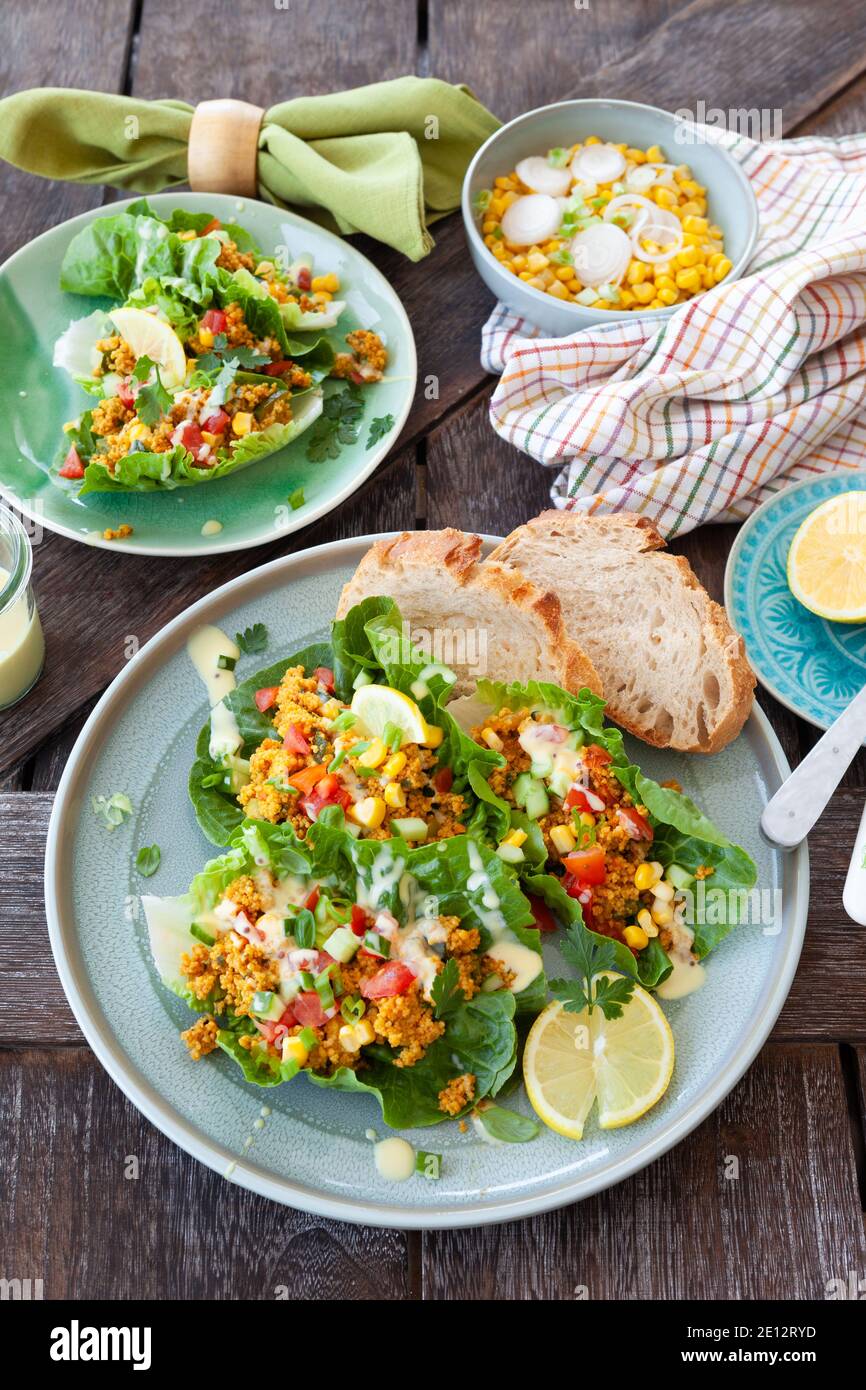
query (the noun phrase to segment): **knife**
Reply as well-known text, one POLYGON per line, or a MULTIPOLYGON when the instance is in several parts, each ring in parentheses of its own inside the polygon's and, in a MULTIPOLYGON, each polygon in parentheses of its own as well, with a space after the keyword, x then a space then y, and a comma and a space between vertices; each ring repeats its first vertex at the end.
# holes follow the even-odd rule
POLYGON ((835 721, 771 799, 765 808, 760 823, 762 832, 768 840, 784 849, 794 849, 807 836, 825 809, 841 778, 866 738, 866 686, 835 721))

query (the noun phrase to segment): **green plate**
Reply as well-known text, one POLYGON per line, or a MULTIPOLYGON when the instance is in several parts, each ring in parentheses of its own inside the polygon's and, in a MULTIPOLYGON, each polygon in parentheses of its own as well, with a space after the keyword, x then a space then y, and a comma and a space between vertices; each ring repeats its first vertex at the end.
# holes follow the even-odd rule
POLYGON ((307 437, 244 471, 217 482, 160 494, 92 495, 80 501, 51 482, 48 469, 63 441, 62 425, 93 402, 63 371, 52 367, 54 343, 71 321, 111 302, 64 293, 59 288, 60 263, 68 243, 85 224, 128 205, 122 202, 91 211, 48 231, 20 250, 0 269, 0 413, 5 424, 0 439, 0 495, 19 512, 58 533, 88 544, 147 554, 173 556, 223 553, 262 544, 304 527, 341 504, 366 479, 394 445, 410 409, 416 383, 416 353, 410 324, 398 297, 380 272, 350 244, 301 217, 257 201, 189 192, 157 195, 148 200, 164 216, 175 208, 212 212, 225 221, 238 221, 253 234, 267 252, 284 245, 291 261, 306 252, 313 255, 316 273, 337 272, 347 306, 338 328, 327 334, 337 346, 352 328, 369 328, 380 334, 390 353, 387 379, 364 390, 365 408, 356 445, 343 448, 337 458, 315 464, 306 458, 307 437), (366 447, 371 419, 391 414, 395 425, 371 449, 366 447), (121 543, 103 541, 102 530, 128 521, 134 533, 121 543), (294 511, 287 499, 302 487, 305 503, 294 511), (223 526, 217 535, 202 535, 202 527, 214 520, 223 526))
MULTIPOLYGON (((242 660, 240 678, 325 636, 343 586, 374 539, 370 536, 306 550, 257 568, 208 595, 165 627, 125 667, 96 707, 70 755, 54 806, 46 855, 46 905, 52 949, 68 1000, 91 1047, 125 1094, 172 1140, 233 1182, 278 1201, 325 1216, 402 1228, 468 1226, 523 1217, 577 1200, 627 1177, 672 1147, 719 1104, 761 1047, 787 995, 800 951, 808 902, 808 853, 805 844, 789 855, 762 842, 758 829, 761 811, 790 771, 778 742, 758 705, 738 739, 712 758, 666 752, 629 741, 629 750, 653 778, 677 778, 723 830, 748 847, 758 864, 759 908, 709 958, 705 987, 664 1007, 676 1037, 676 1064, 670 1089, 659 1104, 632 1127, 602 1132, 593 1117, 580 1144, 545 1130, 528 1144, 493 1144, 453 1123, 406 1132, 414 1147, 443 1154, 442 1180, 389 1183, 377 1173, 367 1131, 387 1134, 373 1097, 323 1091, 302 1078, 263 1092, 245 1082, 233 1060, 221 1054, 193 1064, 178 1036, 194 1015, 160 983, 151 960, 139 894, 180 894, 214 851, 201 834, 185 792, 197 733, 207 715, 206 694, 186 651, 187 637, 202 623, 215 623, 230 634, 256 621, 268 625, 268 650, 242 660), (94 794, 128 793, 135 811, 122 826, 109 834, 90 809, 94 794), (132 863, 138 848, 159 843, 163 859, 154 878, 142 879, 132 863)), ((568 973, 555 937, 544 937, 544 954, 550 975, 568 973)), ((514 1086, 502 1104, 531 1115, 522 1086, 514 1086)))

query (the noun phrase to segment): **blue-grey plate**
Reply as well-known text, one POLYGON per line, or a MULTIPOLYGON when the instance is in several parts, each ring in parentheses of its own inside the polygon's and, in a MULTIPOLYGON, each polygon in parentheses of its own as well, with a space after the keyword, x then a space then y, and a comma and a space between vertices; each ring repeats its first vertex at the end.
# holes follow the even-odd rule
POLYGON ((122 211, 130 200, 95 209, 53 228, 26 245, 0 267, 0 396, 0 496, 27 517, 60 534, 91 545, 153 555, 178 556, 224 553, 266 543, 306 526, 338 506, 358 488, 394 445, 410 409, 416 381, 416 352, 410 324, 398 296, 383 275, 354 246, 302 217, 254 199, 241 200, 225 195, 180 192, 154 195, 148 200, 162 216, 177 208, 210 212, 246 227, 266 251, 284 246, 288 261, 310 252, 316 273, 337 272, 347 308, 328 335, 339 351, 346 333, 358 327, 376 330, 388 348, 389 364, 385 380, 363 389, 364 410, 357 442, 343 446, 337 457, 314 462, 307 457, 308 437, 304 434, 286 448, 229 477, 167 492, 92 494, 82 499, 53 482, 48 471, 64 439, 62 425, 94 403, 66 373, 52 365, 55 342, 71 321, 111 305, 108 300, 63 293, 59 287, 60 266, 70 239, 97 218, 122 211), (133 534, 120 542, 104 540, 103 531, 124 522, 133 525, 133 534), (392 415, 392 423, 375 442, 371 440, 370 423, 392 415), (302 491, 304 501, 297 507, 288 501, 302 491))
MULTIPOLYGON (((632 750, 653 777, 677 777, 725 831, 754 854, 764 895, 763 923, 740 927, 710 959, 704 989, 666 1007, 676 1039, 676 1063, 671 1087, 661 1103, 631 1128, 602 1133, 592 1120, 581 1144, 545 1131, 526 1145, 494 1145, 450 1122, 406 1135, 416 1146, 443 1154, 442 1179, 430 1182, 419 1175, 397 1186, 377 1175, 367 1129, 385 1133, 374 1099, 319 1090, 301 1077, 284 1087, 262 1091, 245 1083, 232 1061, 221 1054, 193 1064, 177 1034, 193 1017, 160 983, 149 958, 140 893, 178 894, 214 850, 202 839, 184 785, 197 731, 207 716, 205 693, 185 651, 186 638, 200 624, 212 621, 230 633, 256 622, 266 622, 271 640, 267 653, 243 659, 240 676, 325 636, 343 584, 376 536, 304 551, 249 572, 199 601, 142 648, 102 698, 73 749, 56 799, 46 853, 46 905, 54 956, 68 999, 89 1043, 116 1082, 147 1117, 183 1148, 231 1180, 270 1198, 332 1217, 400 1228, 472 1225, 521 1217, 576 1200, 627 1177, 675 1144, 716 1106, 754 1058, 784 1003, 799 956, 809 895, 807 850, 785 855, 762 844, 757 830, 761 809, 789 770, 772 729, 757 709, 737 741, 713 758, 669 754, 634 744, 632 750), (92 812, 91 797, 121 791, 130 795, 135 813, 110 834, 92 812), (132 864, 137 849, 157 842, 163 850, 156 876, 143 881, 132 864)), ((504 1103, 531 1114, 523 1090, 517 1086, 504 1103)), ((556 946, 545 943, 548 966, 561 973, 556 946)))
POLYGON ((866 683, 866 624, 843 624, 825 620, 807 610, 791 593, 786 576, 787 554, 794 535, 808 514, 819 504, 840 493, 866 487, 866 472, 844 471, 798 482, 773 496, 751 515, 739 532, 730 553, 725 573, 725 602, 731 622, 744 641, 748 658, 760 682, 782 703, 799 716, 826 730, 866 683))

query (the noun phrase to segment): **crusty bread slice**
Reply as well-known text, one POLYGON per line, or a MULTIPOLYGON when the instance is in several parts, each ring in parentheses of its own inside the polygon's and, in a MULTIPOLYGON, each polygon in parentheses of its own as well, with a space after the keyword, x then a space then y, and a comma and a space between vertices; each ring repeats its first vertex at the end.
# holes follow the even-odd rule
POLYGON ((480 561, 481 537, 450 529, 439 531, 409 532, 374 543, 343 590, 337 610, 338 619, 365 596, 392 596, 410 627, 411 638, 434 658, 448 665, 457 672, 456 696, 469 695, 481 675, 497 681, 549 680, 575 693, 585 686, 599 694, 602 686, 593 664, 564 629, 559 600, 547 584, 533 585, 514 568, 480 561))
POLYGON ((486 563, 509 567, 558 593, 567 630, 592 660, 600 675, 608 714, 613 720, 651 744, 694 752, 715 753, 738 734, 751 710, 755 680, 740 639, 730 626, 725 610, 709 598, 685 558, 663 553, 664 540, 645 518, 625 513, 595 517, 573 512, 547 511, 517 529, 494 549, 486 563))

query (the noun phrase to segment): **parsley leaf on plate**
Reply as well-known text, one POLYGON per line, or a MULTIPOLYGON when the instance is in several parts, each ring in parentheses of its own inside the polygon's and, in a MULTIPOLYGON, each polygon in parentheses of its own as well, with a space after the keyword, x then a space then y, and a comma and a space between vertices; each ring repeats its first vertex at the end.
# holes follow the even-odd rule
POLYGON ((342 448, 357 443, 360 427, 360 419, 363 412, 363 400, 361 390, 353 384, 346 384, 343 390, 334 392, 326 397, 321 415, 309 431, 306 455, 312 462, 321 462, 329 458, 337 458, 342 448))
POLYGON ((456 960, 451 958, 437 975, 431 990, 431 995, 434 1006, 434 1012, 437 1019, 445 1017, 461 1005, 465 1000, 459 984, 459 971, 456 960))
POLYGON ((152 427, 172 406, 172 397, 162 383, 158 366, 146 355, 138 360, 132 374, 133 379, 140 384, 135 396, 135 406, 138 417, 145 424, 152 427))
POLYGON ((144 846, 139 850, 135 861, 138 872, 144 877, 150 877, 158 870, 161 860, 161 852, 159 846, 155 844, 150 846, 144 846))
POLYGON ((256 623, 240 632, 235 634, 235 641, 242 652, 250 654, 263 652, 266 648, 268 643, 268 629, 264 623, 256 623))
POLYGON ((491 1137, 501 1142, 514 1143, 526 1142, 536 1137, 540 1128, 537 1122, 530 1117, 525 1116, 498 1105, 483 1103, 476 1109, 477 1118, 491 1137))
POLYGON ((374 418, 371 422, 366 444, 366 449, 370 449, 393 429, 395 421, 392 412, 385 415, 374 418))
POLYGON ((289 495, 287 500, 292 510, 296 510, 302 507, 305 502, 305 495, 303 486, 299 488, 289 495))
POLYGON ((562 944, 563 956, 578 972, 577 979, 557 979, 550 982, 551 993, 564 1004, 567 1011, 580 1013, 585 1009, 591 1013, 594 1007, 599 1007, 608 1020, 621 1017, 623 1006, 631 1000, 636 980, 617 971, 615 944, 609 939, 597 939, 580 924, 574 923, 568 930, 566 939, 562 944), (604 972, 616 972, 614 978, 593 979, 604 972))

